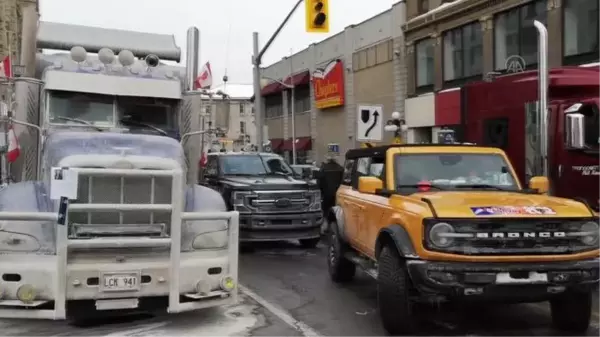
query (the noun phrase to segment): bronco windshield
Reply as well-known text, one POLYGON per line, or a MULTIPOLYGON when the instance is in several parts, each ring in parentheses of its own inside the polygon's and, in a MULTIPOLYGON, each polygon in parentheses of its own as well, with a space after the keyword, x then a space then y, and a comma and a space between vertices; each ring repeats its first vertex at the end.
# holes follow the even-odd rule
POLYGON ((220 156, 220 169, 223 175, 287 175, 293 175, 294 171, 292 169, 281 157, 274 155, 245 154, 243 155, 226 155, 220 156))
POLYGON ((400 154, 395 157, 396 184, 399 190, 414 188, 418 185, 424 183, 433 186, 435 190, 479 189, 506 190, 518 190, 519 188, 515 178, 509 168, 508 164, 502 156, 497 154, 437 153, 430 153, 426 154, 400 154))

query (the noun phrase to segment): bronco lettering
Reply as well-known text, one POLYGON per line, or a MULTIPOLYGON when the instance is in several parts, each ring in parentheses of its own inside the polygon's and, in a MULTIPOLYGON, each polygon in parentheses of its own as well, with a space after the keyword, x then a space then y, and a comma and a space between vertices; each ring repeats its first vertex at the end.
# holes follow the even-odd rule
POLYGON ((491 233, 477 233, 475 238, 481 238, 485 239, 490 238, 507 238, 511 239, 516 238, 562 238, 566 237, 566 232, 493 232, 491 233))

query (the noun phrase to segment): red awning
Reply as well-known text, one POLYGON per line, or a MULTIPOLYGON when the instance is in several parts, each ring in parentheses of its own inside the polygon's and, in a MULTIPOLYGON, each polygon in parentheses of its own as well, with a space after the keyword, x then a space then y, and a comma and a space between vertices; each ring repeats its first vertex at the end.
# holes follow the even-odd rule
POLYGON ((280 83, 276 82, 272 82, 270 83, 261 89, 261 96, 265 96, 277 93, 282 91, 283 90, 283 86, 280 83))
POLYGON ((303 72, 295 74, 291 77, 291 81, 289 76, 285 79, 284 83, 288 85, 298 86, 299 85, 309 84, 310 80, 310 73, 308 70, 303 72))
MULTIPOLYGON (((309 137, 300 137, 296 138, 296 143, 295 145, 296 151, 305 151, 310 150, 312 145, 311 138, 309 137)), ((292 139, 288 139, 283 142, 283 144, 281 150, 286 151, 292 151, 292 139)))
POLYGON ((284 142, 284 140, 280 138, 275 138, 277 139, 270 139, 271 151, 277 151, 281 147, 284 142))

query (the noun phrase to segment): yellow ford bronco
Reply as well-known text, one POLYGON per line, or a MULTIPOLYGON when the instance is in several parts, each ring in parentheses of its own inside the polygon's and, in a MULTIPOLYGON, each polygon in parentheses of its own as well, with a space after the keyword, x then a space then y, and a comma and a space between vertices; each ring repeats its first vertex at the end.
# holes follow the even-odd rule
POLYGON ((414 303, 468 300, 519 302, 533 302, 550 301, 553 324, 558 328, 573 332, 584 332, 590 324, 593 290, 599 282, 599 220, 587 204, 579 201, 548 196, 548 178, 532 177, 528 188, 522 187, 505 153, 497 148, 455 144, 435 144, 431 145, 392 145, 347 151, 343 181, 336 194, 336 204, 328 214, 330 242, 328 263, 331 280, 339 283, 351 281, 357 265, 377 280, 378 306, 384 328, 393 335, 412 333, 416 320, 414 303))

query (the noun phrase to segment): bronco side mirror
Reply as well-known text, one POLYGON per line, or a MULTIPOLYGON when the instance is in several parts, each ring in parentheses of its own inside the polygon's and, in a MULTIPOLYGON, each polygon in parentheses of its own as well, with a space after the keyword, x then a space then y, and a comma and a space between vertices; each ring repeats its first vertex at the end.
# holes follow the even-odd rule
POLYGON ((566 110, 567 113, 565 117, 565 140, 567 148, 576 149, 583 149, 585 146, 585 128, 584 123, 585 117, 582 113, 578 112, 582 105, 578 103, 572 106, 566 110))
POLYGON ((378 189, 382 189, 383 187, 383 181, 380 179, 375 177, 369 176, 365 176, 363 177, 359 177, 358 182, 358 191, 361 193, 375 194, 378 189))
POLYGON ((549 190, 549 181, 547 177, 541 176, 535 176, 530 179, 529 184, 529 188, 533 190, 538 190, 536 191, 540 194, 547 194, 549 190))

